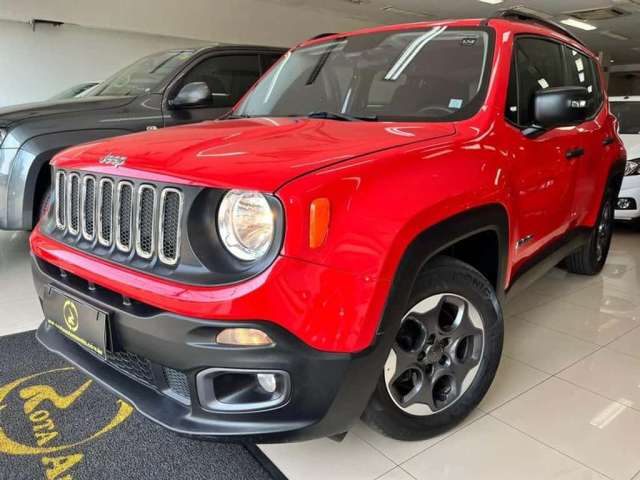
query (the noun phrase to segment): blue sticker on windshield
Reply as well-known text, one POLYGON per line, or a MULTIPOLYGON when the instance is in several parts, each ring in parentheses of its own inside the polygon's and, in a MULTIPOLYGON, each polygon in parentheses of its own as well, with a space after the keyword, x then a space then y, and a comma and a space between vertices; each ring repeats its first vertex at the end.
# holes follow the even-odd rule
POLYGON ((463 100, 461 99, 451 99, 449 104, 449 108, 455 109, 459 109, 462 108, 463 104, 463 100))

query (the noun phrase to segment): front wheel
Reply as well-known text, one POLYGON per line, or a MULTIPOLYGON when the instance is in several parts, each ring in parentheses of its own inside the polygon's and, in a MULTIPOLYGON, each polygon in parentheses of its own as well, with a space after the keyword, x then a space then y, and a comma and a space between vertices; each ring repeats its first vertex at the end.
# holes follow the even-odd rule
POLYGON ((373 428, 390 437, 401 440, 420 440, 434 436, 458 424, 476 407, 486 393, 495 375, 502 351, 503 333, 502 313, 494 289, 482 274, 467 264, 448 257, 439 257, 428 265, 425 273, 419 277, 412 293, 409 308, 400 322, 396 337, 375 391, 362 419, 373 428))

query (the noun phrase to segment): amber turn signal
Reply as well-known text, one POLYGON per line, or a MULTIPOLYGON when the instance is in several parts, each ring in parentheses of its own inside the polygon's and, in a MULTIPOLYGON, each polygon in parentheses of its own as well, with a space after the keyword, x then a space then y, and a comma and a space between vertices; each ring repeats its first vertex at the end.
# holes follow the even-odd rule
POLYGON ((310 217, 309 244, 310 248, 315 249, 321 247, 324 243, 327 237, 328 233, 330 218, 330 203, 328 198, 317 198, 311 203, 310 210, 310 217))
POLYGON ((273 343, 272 339, 265 333, 260 330, 249 328, 232 328, 221 331, 216 338, 216 343, 225 345, 244 346, 263 346, 272 345, 273 343))

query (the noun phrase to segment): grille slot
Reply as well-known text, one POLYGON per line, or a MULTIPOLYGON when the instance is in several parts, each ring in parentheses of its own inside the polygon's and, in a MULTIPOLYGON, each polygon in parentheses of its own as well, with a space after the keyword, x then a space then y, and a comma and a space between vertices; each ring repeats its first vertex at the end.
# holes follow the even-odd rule
POLYGON ((124 252, 130 252, 132 248, 133 205, 133 186, 130 182, 122 181, 118 184, 116 207, 116 245, 118 249, 124 252))
POLYGON ((163 367, 163 371, 166 382, 173 394, 185 403, 190 404, 190 391, 187 376, 183 372, 166 367, 163 367))
POLYGON ((68 176, 67 202, 68 214, 67 212, 68 224, 68 230, 72 235, 76 235, 79 233, 80 223, 80 178, 78 174, 72 173, 68 176))
POLYGON ((98 239, 100 243, 105 246, 111 246, 113 239, 113 205, 114 183, 111 179, 105 178, 100 181, 98 208, 98 239))
POLYGON ((139 381, 148 385, 153 386, 153 375, 150 361, 134 353, 123 351, 119 351, 117 352, 107 352, 107 362, 117 369, 139 381))
POLYGON ((167 188, 162 191, 160 206, 159 251, 159 257, 162 262, 166 264, 173 265, 177 263, 179 257, 180 245, 180 224, 182 216, 183 202, 182 194, 178 190, 171 188, 167 188))
POLYGON ((154 255, 155 235, 156 191, 151 185, 143 185, 139 188, 138 197, 137 213, 136 252, 139 256, 146 259, 150 259, 154 255))
POLYGON ((94 177, 90 176, 84 176, 82 183, 81 220, 82 234, 85 239, 91 241, 95 238, 95 229, 96 191, 96 182, 94 177))
POLYGON ((56 228, 63 230, 66 226, 66 174, 62 171, 58 171, 56 174, 56 203, 55 207, 56 221, 56 228))

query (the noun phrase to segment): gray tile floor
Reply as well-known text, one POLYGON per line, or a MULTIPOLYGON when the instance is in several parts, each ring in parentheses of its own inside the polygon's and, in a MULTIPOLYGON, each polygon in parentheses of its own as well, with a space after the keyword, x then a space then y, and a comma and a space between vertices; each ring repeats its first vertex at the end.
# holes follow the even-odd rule
MULTIPOLYGON (((287 445, 270 445, 261 447, 291 480, 304 479, 422 480, 433 479, 561 479, 574 480, 601 479, 640 480, 640 234, 619 229, 614 238, 611 256, 603 274, 597 277, 579 277, 555 269, 506 307, 506 331, 504 355, 495 384, 477 410, 457 430, 423 442, 402 443, 384 438, 359 423, 340 444, 326 439, 287 445)), ((31 284, 27 240, 27 234, 0 232, 0 336, 36 328, 42 318, 31 284)))

